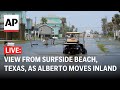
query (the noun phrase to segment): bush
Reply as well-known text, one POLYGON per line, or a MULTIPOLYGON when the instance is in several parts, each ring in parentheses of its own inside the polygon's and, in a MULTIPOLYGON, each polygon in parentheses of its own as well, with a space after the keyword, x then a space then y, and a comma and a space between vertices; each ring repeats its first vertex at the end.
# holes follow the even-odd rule
POLYGON ((114 33, 112 32, 108 32, 108 37, 111 36, 109 37, 114 37, 114 33))

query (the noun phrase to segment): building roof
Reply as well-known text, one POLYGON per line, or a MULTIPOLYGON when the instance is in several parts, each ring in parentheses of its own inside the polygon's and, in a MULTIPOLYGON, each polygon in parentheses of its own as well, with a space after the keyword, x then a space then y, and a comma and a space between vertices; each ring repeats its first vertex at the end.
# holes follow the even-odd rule
POLYGON ((49 15, 44 18, 61 18, 55 15, 49 15))
POLYGON ((47 23, 53 23, 53 24, 55 23, 58 24, 56 23, 60 24, 61 22, 62 21, 57 22, 59 21, 49 20, 48 18, 47 23))
MULTIPOLYGON (((47 23, 51 23, 53 24, 56 23, 54 24, 59 24, 63 21, 59 20, 61 21, 57 20, 54 20, 55 18, 60 19, 61 19, 61 18, 55 15, 50 15, 46 16, 42 16, 45 17, 47 19, 47 23), (54 19, 49 19, 49 18, 53 18, 54 19)), ((40 20, 40 22, 41 22, 41 21, 40 20)))
POLYGON ((43 24, 39 26, 39 28, 45 26, 50 27, 48 28, 54 29, 46 24, 43 24))

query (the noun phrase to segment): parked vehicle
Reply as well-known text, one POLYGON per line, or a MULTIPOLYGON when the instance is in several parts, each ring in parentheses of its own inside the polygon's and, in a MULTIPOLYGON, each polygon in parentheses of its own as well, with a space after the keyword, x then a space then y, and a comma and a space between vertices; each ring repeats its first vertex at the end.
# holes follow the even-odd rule
POLYGON ((58 39, 58 37, 52 37, 52 39, 58 39))

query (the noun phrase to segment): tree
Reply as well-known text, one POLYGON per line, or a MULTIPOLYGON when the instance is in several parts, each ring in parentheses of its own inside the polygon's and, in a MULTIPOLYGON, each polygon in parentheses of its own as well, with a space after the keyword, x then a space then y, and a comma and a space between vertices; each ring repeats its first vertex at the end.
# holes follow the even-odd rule
POLYGON ((120 28, 120 15, 119 14, 115 14, 113 18, 112 16, 112 22, 114 26, 115 31, 116 30, 119 30, 120 28))
POLYGON ((94 34, 99 34, 99 32, 95 31, 94 30, 94 34))
POLYGON ((73 24, 71 28, 72 28, 72 32, 74 30, 75 26, 73 24))
POLYGON ((78 28, 76 28, 75 31, 76 33, 78 30, 78 28))
POLYGON ((66 22, 66 18, 61 18, 62 24, 64 28, 66 22))
POLYGON ((91 29, 90 34, 93 34, 93 30, 92 31, 91 29))
POLYGON ((102 30, 104 35, 108 34, 107 33, 107 19, 105 18, 103 18, 101 19, 102 23, 102 30))
POLYGON ((67 32, 69 32, 69 28, 66 24, 64 29, 65 33, 67 32))
POLYGON ((43 17, 41 19, 42 24, 47 24, 47 19, 43 17))
POLYGON ((61 28, 63 36, 65 35, 65 30, 64 32, 65 28, 66 18, 61 18, 62 27, 61 28))
POLYGON ((107 35, 111 37, 112 35, 112 38, 114 34, 113 29, 113 24, 114 23, 111 22, 107 23, 107 33, 108 31, 107 35))
POLYGON ((114 23, 110 22, 108 23, 107 24, 107 31, 110 32, 113 30, 113 24, 114 23))

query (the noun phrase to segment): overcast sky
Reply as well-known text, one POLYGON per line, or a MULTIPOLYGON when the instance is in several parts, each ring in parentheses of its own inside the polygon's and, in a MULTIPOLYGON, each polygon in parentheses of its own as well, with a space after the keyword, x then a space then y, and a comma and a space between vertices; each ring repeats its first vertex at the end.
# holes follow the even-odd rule
POLYGON ((40 22, 40 18, 43 16, 53 15, 61 17, 66 17, 67 21, 67 25, 69 25, 70 22, 70 25, 74 25, 77 29, 78 28, 79 31, 83 31, 87 29, 94 29, 92 30, 96 31, 94 30, 101 31, 101 18, 107 17, 109 23, 109 21, 111 21, 112 16, 115 16, 113 15, 120 12, 117 11, 27 11, 27 16, 31 18, 31 20, 32 18, 34 23, 35 21, 35 16, 37 19, 36 18, 38 24, 40 22))

